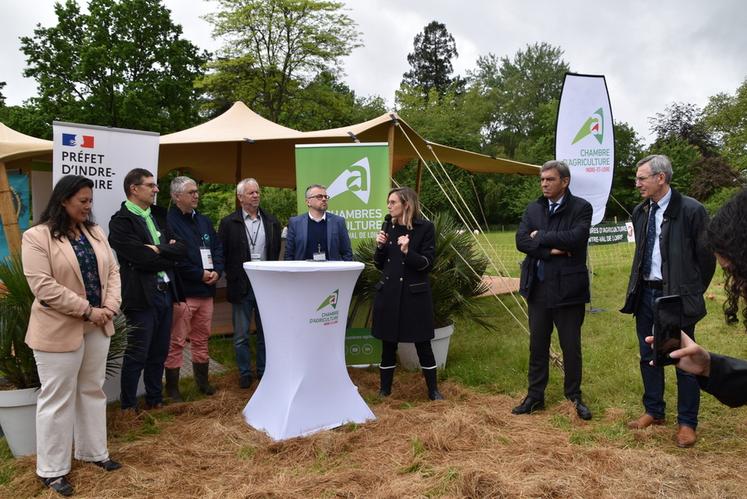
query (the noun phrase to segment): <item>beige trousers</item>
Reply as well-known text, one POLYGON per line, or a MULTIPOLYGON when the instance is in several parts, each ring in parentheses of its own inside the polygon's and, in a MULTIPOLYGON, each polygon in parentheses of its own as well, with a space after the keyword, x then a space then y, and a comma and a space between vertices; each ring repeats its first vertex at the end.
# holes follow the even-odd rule
POLYGON ((37 403, 36 425, 37 445, 37 475, 45 478, 67 475, 71 469, 71 453, 74 441, 76 459, 87 461, 99 461, 108 459, 106 421, 106 396, 102 388, 105 379, 106 361, 110 340, 104 333, 103 329, 87 323, 82 345, 74 352, 46 352, 34 350, 41 385, 37 403))

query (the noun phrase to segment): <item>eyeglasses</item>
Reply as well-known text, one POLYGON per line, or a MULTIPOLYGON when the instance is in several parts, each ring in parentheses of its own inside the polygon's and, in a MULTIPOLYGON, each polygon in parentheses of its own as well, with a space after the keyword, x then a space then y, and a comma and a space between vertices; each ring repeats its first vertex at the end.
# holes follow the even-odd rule
POLYGON ((184 193, 190 196, 196 196, 200 193, 199 192, 198 190, 189 190, 191 191, 187 191, 184 193))
POLYGON ((652 173, 652 174, 644 176, 636 176, 635 178, 635 182, 637 183, 641 183, 645 181, 647 179, 655 176, 660 174, 658 173, 652 173))
POLYGON ((318 195, 308 196, 307 199, 315 198, 313 199, 322 200, 327 200, 329 199, 329 195, 321 194, 316 194, 318 195))
POLYGON ((150 183, 141 183, 135 184, 133 185, 140 186, 142 185, 151 189, 153 189, 157 187, 157 184, 152 182, 150 183))

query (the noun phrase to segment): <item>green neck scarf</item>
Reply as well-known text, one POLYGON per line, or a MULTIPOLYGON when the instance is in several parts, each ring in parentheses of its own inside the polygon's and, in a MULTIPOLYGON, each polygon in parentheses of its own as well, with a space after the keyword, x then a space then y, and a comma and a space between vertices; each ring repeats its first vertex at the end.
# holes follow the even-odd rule
POLYGON ((154 244, 156 245, 160 244, 160 234, 155 225, 155 223, 151 214, 151 208, 149 207, 145 210, 129 200, 125 201, 125 207, 134 214, 144 218, 148 229, 154 244))
MULTIPOLYGON (((125 207, 132 213, 143 218, 145 222, 154 244, 156 245, 160 244, 160 234, 155 225, 155 223, 151 214, 151 208, 144 209, 128 200, 125 203, 125 207)), ((167 277, 165 272, 161 271, 157 273, 161 281, 166 281, 167 277)))

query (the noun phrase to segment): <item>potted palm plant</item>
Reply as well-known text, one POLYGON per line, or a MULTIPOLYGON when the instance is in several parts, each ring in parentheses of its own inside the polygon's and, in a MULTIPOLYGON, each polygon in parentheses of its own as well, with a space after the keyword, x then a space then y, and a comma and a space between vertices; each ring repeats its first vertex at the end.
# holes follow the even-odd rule
MULTIPOLYGON (((454 331, 454 322, 460 319, 469 319, 487 328, 487 318, 474 299, 488 290, 488 285, 483 281, 482 276, 488 264, 488 259, 478 248, 471 233, 458 224, 450 213, 439 213, 431 220, 435 225, 436 241, 435 263, 430 275, 434 312, 434 322, 435 328, 432 346, 439 370, 445 366, 450 338, 454 331)), ((370 328, 371 314, 371 306, 376 291, 375 286, 380 279, 380 272, 373 264, 373 257, 375 250, 375 242, 373 239, 360 244, 355 252, 355 259, 364 263, 365 267, 356 285, 351 310, 351 318, 359 318, 364 314, 364 321, 370 328)), ((401 343, 398 348, 398 354, 401 366, 409 370, 417 370, 419 365, 414 345, 409 343, 401 343)))
MULTIPOLYGON (((9 446, 15 457, 35 453, 36 448, 35 427, 35 417, 37 393, 40 383, 33 352, 25 343, 25 337, 34 296, 29 287, 24 274, 20 256, 11 256, 0 262, 0 374, 2 381, 0 388, 0 423, 9 446)), ((107 361, 107 377, 116 373, 125 349, 128 325, 122 313, 114 319, 115 333, 111 340, 107 361)))

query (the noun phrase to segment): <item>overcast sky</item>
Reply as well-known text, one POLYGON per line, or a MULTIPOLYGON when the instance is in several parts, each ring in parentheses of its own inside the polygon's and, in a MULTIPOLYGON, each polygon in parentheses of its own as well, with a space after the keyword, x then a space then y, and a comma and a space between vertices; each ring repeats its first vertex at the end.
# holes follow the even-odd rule
MULTIPOLYGON (((358 24, 364 46, 355 50, 344 60, 345 80, 358 95, 380 95, 392 107, 394 93, 408 67, 406 56, 411 51, 414 36, 433 19, 444 23, 455 39, 460 58, 454 61, 455 71, 463 75, 473 67, 478 56, 493 53, 499 56, 512 56, 529 43, 546 42, 563 48, 565 60, 574 72, 606 75, 615 120, 628 122, 646 139, 649 134, 648 118, 675 100, 704 106, 709 96, 722 92, 733 93, 747 76, 747 4, 738 0, 581 1, 533 0, 347 0, 348 13, 358 24)), ((36 22, 48 27, 56 22, 52 0, 0 0, 0 12, 4 27, 0 32, 0 81, 8 82, 3 92, 9 104, 18 104, 35 94, 35 82, 21 76, 25 64, 18 37, 32 34, 36 22)), ((200 47, 214 52, 221 44, 211 38, 211 26, 200 17, 215 8, 215 3, 205 0, 165 0, 176 22, 183 26, 185 37, 200 47)))

